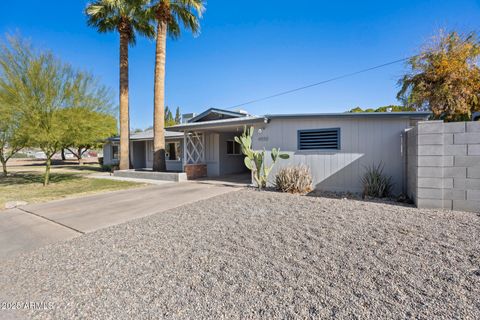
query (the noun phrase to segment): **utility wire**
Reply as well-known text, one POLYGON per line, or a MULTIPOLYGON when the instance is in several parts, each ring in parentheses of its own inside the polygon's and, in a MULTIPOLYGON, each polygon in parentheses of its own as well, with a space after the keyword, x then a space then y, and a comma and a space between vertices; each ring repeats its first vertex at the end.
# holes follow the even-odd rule
POLYGON ((227 109, 232 109, 259 102, 271 99, 277 97, 289 94, 327 83, 335 81, 341 79, 349 77, 363 73, 377 69, 391 65, 406 61, 412 57, 408 57, 406 58, 400 59, 389 62, 379 65, 361 70, 350 73, 345 74, 325 80, 315 83, 297 88, 281 92, 271 95, 256 99, 252 100, 239 104, 233 106, 227 109))

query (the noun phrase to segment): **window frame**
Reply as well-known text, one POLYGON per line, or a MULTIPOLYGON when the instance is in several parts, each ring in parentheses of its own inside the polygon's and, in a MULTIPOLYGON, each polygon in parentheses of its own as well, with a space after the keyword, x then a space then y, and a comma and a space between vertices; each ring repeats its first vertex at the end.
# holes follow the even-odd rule
POLYGON ((309 129, 305 129, 297 130, 297 150, 300 151, 304 152, 313 151, 321 151, 325 152, 332 151, 341 150, 341 128, 339 127, 335 127, 333 128, 327 128, 309 129), (301 135, 302 133, 315 132, 326 132, 328 131, 336 131, 337 135, 337 144, 336 148, 320 148, 322 147, 316 148, 302 149, 301 146, 301 135))
POLYGON ((226 154, 228 155, 235 156, 242 155, 241 148, 240 144, 233 140, 226 140, 226 154), (231 142, 233 143, 233 153, 229 153, 228 150, 228 143, 231 142), (235 150, 237 148, 234 146, 237 146, 238 150, 235 150), (235 151, 239 152, 237 153, 235 153, 235 151))
POLYGON ((111 155, 112 160, 119 160, 119 152, 120 150, 119 145, 113 144, 111 146, 111 151, 112 157, 111 155), (117 152, 114 151, 115 147, 117 150, 117 152), (116 153, 116 158, 115 156, 116 153))
POLYGON ((181 143, 178 141, 174 141, 172 142, 166 142, 165 155, 166 162, 167 161, 180 161, 181 159, 181 148, 180 150, 181 143), (170 144, 171 144, 175 145, 173 147, 175 151, 175 159, 170 159, 170 144))

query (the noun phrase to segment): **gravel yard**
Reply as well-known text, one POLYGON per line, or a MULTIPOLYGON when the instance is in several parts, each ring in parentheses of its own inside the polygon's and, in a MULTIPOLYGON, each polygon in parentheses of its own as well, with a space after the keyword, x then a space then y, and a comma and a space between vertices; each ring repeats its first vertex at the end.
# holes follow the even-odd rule
POLYGON ((26 316, 41 319, 119 319, 168 318, 172 319, 219 318, 296 318, 364 318, 480 319, 480 214, 418 209, 396 205, 352 200, 317 198, 248 190, 242 190, 92 233, 0 263, 0 301, 53 302, 53 309, 48 311, 27 311, 26 316))

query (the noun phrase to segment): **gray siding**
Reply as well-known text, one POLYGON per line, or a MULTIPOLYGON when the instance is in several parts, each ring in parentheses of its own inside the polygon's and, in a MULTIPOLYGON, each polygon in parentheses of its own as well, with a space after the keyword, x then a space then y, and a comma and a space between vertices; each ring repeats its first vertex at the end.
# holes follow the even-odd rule
POLYGON ((220 170, 219 147, 219 133, 205 133, 205 161, 207 165, 207 175, 211 177, 220 176, 220 170))
POLYGON ((227 154, 227 141, 234 140, 234 137, 240 134, 228 133, 221 133, 219 139, 219 148, 220 170, 220 175, 224 175, 241 173, 248 172, 248 170, 244 164, 244 155, 240 154, 241 155, 231 155, 227 154))
POLYGON ((113 157, 112 142, 106 142, 103 146, 103 159, 104 157, 103 163, 106 165, 118 165, 118 160, 113 160, 113 157))
MULTIPOLYGON (((147 140, 145 141, 146 145, 146 151, 145 149, 146 154, 145 156, 146 160, 146 164, 145 168, 149 168, 149 169, 153 168, 153 140, 147 140)), ((182 160, 166 160, 166 167, 167 171, 175 172, 179 172, 183 171, 182 160)), ((181 147, 181 149, 183 145, 183 141, 181 141, 177 139, 178 140, 166 140, 166 143, 173 142, 173 141, 180 142, 181 147)), ((179 157, 183 158, 183 150, 179 157)))
POLYGON ((377 164, 381 161, 385 165, 384 173, 392 177, 394 184, 394 192, 398 194, 403 191, 404 177, 404 161, 402 153, 402 133, 409 125, 409 120, 405 118, 347 118, 343 117, 333 118, 324 118, 318 117, 310 119, 272 119, 270 123, 264 127, 261 134, 256 127, 253 144, 254 149, 265 149, 269 150, 274 147, 280 147, 282 151, 288 152, 291 156, 289 160, 280 160, 272 172, 271 180, 273 181, 275 173, 283 166, 305 164, 310 168, 316 189, 332 191, 353 192, 362 192, 361 178, 367 165, 377 164), (299 151, 297 144, 297 131, 307 129, 319 129, 322 128, 340 128, 341 149, 333 151, 299 151))
POLYGON ((244 165, 243 161, 244 155, 228 155, 227 153, 226 146, 227 140, 233 140, 236 134, 230 133, 205 133, 205 161, 207 165, 207 175, 210 177, 214 177, 224 175, 247 172, 247 169, 244 165))
POLYGON ((146 168, 146 141, 133 141, 131 144, 131 148, 133 147, 132 151, 131 151, 133 155, 132 159, 133 165, 135 169, 141 169, 146 168))
POLYGON ((112 163, 112 146, 110 142, 108 142, 103 145, 103 163, 106 165, 111 165, 112 163))
POLYGON ((146 168, 152 168, 153 166, 153 140, 150 140, 146 141, 146 168))
MULTIPOLYGON (((140 141, 131 141, 130 144, 131 159, 133 162, 135 168, 153 168, 153 140, 142 140, 140 141)), ((108 142, 103 145, 104 164, 108 165, 115 164, 119 164, 113 162, 112 155, 112 142, 108 142)), ((167 171, 183 171, 182 164, 182 160, 175 161, 171 160, 167 160, 166 163, 167 167, 167 171)), ((165 143, 174 142, 180 142, 181 148, 183 148, 183 141, 179 139, 168 139, 165 143)), ((183 158, 183 151, 180 155, 181 158, 183 158)))

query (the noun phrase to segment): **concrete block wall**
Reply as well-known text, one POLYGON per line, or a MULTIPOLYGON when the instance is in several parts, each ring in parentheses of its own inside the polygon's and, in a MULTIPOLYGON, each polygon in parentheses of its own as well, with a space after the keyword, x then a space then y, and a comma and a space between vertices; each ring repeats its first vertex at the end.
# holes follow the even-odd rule
POLYGON ((415 128, 407 132, 407 193, 415 202, 418 207, 425 208, 441 208, 457 210, 480 212, 480 122, 465 122, 445 123, 441 121, 425 121, 417 123, 415 128))

